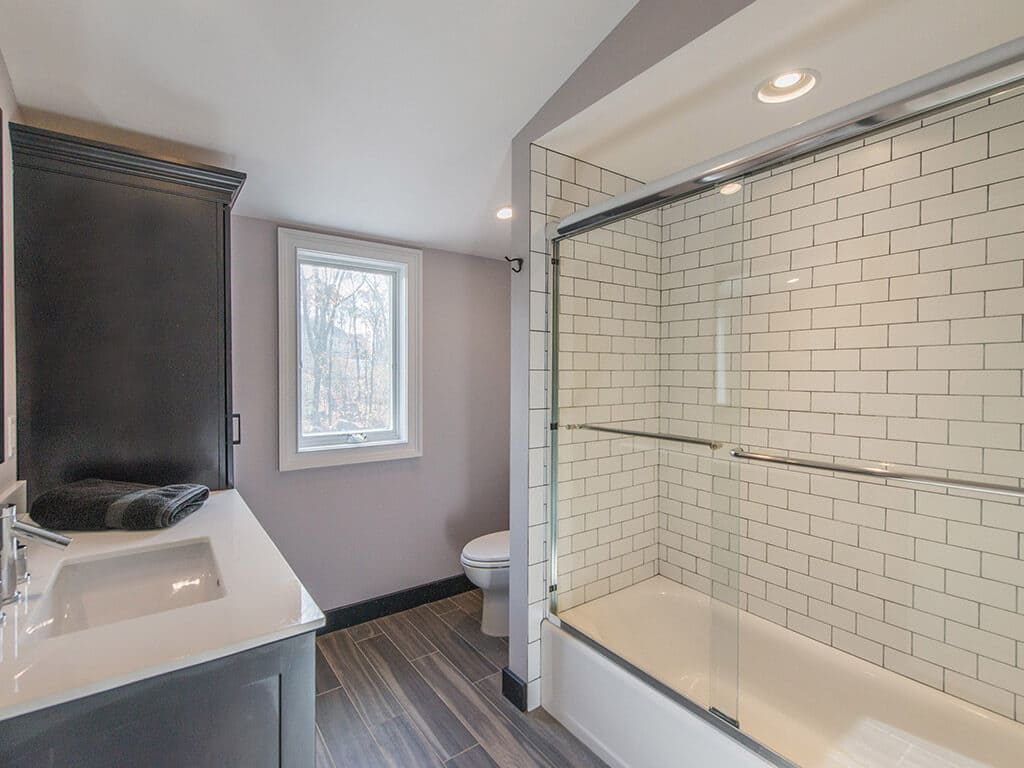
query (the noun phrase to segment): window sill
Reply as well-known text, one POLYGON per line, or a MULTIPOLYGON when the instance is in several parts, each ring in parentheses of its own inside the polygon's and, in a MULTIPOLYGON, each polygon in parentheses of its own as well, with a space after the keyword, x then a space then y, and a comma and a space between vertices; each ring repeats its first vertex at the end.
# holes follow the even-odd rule
POLYGON ((281 472, 337 466, 414 458, 422 457, 422 447, 407 443, 397 444, 364 445, 342 448, 282 452, 279 458, 279 468, 281 472))

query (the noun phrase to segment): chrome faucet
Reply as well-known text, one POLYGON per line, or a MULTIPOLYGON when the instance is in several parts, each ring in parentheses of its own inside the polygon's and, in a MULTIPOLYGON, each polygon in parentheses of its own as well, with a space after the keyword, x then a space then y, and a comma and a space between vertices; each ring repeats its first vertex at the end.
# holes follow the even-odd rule
MULTIPOLYGON (((20 543, 21 538, 32 538, 54 547, 65 548, 72 542, 71 538, 34 525, 22 522, 17 519, 17 509, 15 504, 7 504, 0 507, 0 606, 15 602, 19 599, 18 585, 27 581, 29 577, 25 552, 25 545, 20 543)), ((0 611, 0 623, 4 621, 5 615, 0 611)))

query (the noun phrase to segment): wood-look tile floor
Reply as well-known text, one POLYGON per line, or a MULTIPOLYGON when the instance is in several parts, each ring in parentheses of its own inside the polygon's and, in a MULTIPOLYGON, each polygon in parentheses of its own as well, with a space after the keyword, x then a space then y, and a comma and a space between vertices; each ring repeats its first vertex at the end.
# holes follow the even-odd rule
POLYGON ((422 766, 460 768, 596 767, 606 765, 542 709, 523 714, 501 696, 501 669, 507 662, 507 640, 485 636, 480 629, 481 595, 474 591, 318 637, 316 674, 317 768, 418 768, 422 766))

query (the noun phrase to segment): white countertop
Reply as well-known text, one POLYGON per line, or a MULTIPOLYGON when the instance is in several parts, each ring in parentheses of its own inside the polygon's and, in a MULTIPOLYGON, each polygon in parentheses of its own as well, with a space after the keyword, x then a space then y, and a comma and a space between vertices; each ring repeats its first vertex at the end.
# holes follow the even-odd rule
POLYGON ((317 629, 324 624, 324 616, 236 490, 213 493, 203 507, 173 527, 154 531, 71 532, 74 542, 64 550, 53 549, 31 539, 26 540, 31 583, 20 588, 25 597, 18 603, 6 606, 7 622, 0 627, 0 720, 201 663, 317 629), (208 538, 220 574, 223 597, 42 639, 31 631, 41 600, 62 564, 103 558, 141 548, 149 548, 208 538))

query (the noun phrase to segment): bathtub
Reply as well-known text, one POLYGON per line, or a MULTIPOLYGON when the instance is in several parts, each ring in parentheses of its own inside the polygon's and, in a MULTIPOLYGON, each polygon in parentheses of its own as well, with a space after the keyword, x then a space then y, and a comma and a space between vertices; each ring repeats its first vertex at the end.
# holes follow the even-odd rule
POLYGON ((1014 768, 1024 765, 1024 725, 1015 722, 749 614, 731 609, 671 580, 658 576, 562 613, 542 632, 542 704, 614 766, 712 766, 794 765, 806 768, 1014 768), (716 700, 728 714, 738 716, 742 735, 709 714, 712 638, 716 632, 716 649, 738 639, 738 700, 729 664, 718 684, 716 700))

